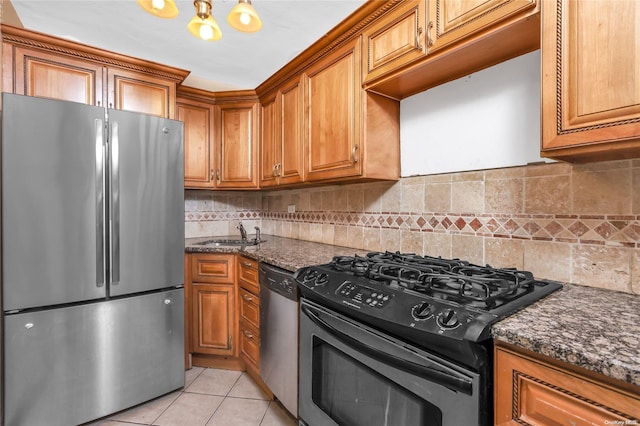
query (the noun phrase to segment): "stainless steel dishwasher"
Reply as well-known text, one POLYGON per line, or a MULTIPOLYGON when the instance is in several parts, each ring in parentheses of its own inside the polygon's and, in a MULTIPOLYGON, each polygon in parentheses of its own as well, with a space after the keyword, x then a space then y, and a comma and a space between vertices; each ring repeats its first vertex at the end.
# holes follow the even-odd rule
POLYGON ((259 267, 260 300, 260 375, 264 382, 287 410, 297 418, 298 412, 298 335, 299 313, 299 299, 297 286, 292 273, 283 269, 270 265, 261 263, 259 267))

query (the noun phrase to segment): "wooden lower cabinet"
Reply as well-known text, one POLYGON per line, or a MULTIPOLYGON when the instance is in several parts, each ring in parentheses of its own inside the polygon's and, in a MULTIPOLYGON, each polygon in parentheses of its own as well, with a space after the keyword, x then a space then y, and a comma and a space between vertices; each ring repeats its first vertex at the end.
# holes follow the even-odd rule
POLYGON ((223 253, 192 253, 185 256, 185 293, 187 297, 185 310, 186 326, 186 348, 187 366, 190 357, 192 365, 238 370, 246 370, 269 396, 270 392, 259 376, 260 354, 260 312, 258 262, 242 255, 223 253))
POLYGON ((527 351, 509 345, 497 343, 495 351, 494 425, 584 425, 633 424, 640 419, 640 388, 585 370, 527 351))
POLYGON ((237 356, 237 331, 238 325, 236 303, 237 296, 235 254, 216 253, 204 254, 190 254, 187 266, 189 270, 189 275, 185 285, 186 291, 189 295, 190 304, 187 308, 186 320, 190 323, 189 351, 194 354, 218 355, 229 357, 237 356))
POLYGON ((254 260, 242 256, 238 256, 238 272, 239 296, 238 306, 239 316, 239 356, 245 363, 247 368, 259 375, 260 357, 260 308, 258 272, 258 263, 254 260))

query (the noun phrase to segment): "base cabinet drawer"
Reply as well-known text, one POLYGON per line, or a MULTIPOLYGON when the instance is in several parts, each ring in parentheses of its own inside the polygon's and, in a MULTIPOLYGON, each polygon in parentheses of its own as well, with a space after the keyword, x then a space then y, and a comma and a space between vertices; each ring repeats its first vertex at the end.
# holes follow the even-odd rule
POLYGON ((192 282, 198 282, 235 284, 235 255, 231 254, 198 254, 192 256, 191 266, 192 268, 192 282))
POLYGON ((259 328, 260 313, 259 304, 259 298, 253 294, 247 291, 243 288, 240 288, 239 291, 240 295, 239 308, 240 320, 248 323, 254 327, 259 328))
POLYGON ((565 370, 560 362, 532 353, 522 353, 514 348, 497 346, 495 352, 495 393, 494 397, 495 411, 494 425, 594 425, 617 424, 636 424, 629 422, 640 420, 640 389, 622 383, 618 386, 610 379, 603 376, 601 381, 595 373, 585 371, 584 375, 574 367, 567 365, 565 370))
POLYGON ((240 357, 246 362, 248 367, 253 369, 255 372, 259 373, 260 358, 260 338, 257 329, 253 327, 244 321, 240 321, 240 334, 239 338, 240 344, 240 357))

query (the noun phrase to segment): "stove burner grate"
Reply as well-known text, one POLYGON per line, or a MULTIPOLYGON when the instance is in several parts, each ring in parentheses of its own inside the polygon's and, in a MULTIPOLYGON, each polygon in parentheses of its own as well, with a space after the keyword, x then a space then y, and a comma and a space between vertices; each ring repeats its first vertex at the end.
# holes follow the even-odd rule
POLYGON ((493 268, 489 266, 481 266, 457 259, 445 259, 427 256, 386 252, 371 252, 366 257, 358 256, 335 256, 331 264, 335 271, 348 272, 391 285, 397 285, 438 298, 487 309, 491 309, 504 304, 532 290, 536 282, 530 272, 509 268, 493 268))

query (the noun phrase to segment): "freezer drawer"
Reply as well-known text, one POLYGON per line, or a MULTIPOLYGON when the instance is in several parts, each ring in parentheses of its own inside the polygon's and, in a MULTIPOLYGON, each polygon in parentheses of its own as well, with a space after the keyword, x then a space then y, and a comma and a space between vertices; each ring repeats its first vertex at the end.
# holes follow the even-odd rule
POLYGON ((52 310, 5 316, 5 425, 67 425, 84 423, 140 403, 182 387, 184 383, 184 294, 182 288, 134 297, 52 310))

